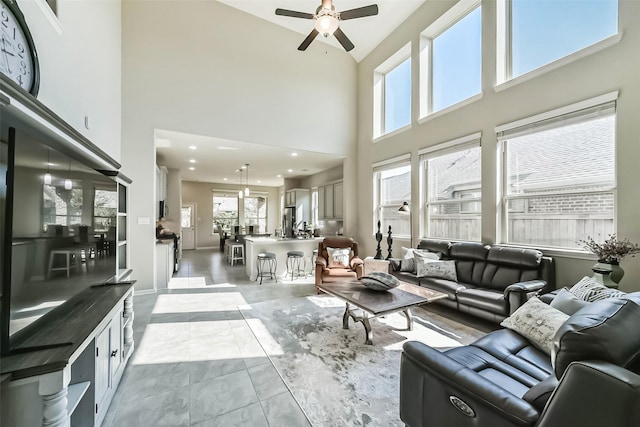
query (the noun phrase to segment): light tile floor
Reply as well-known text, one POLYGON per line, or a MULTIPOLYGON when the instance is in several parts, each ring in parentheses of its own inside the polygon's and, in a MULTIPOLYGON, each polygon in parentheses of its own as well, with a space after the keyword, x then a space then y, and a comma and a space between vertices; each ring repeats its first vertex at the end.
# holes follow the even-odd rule
POLYGON ((264 281, 261 286, 247 279, 244 265, 227 266, 219 249, 184 251, 179 272, 174 275, 169 289, 152 294, 134 296, 134 337, 136 349, 129 362, 103 425, 108 427, 187 426, 210 427, 217 426, 286 427, 309 426, 309 421, 264 352, 237 308, 265 300, 312 294, 314 290, 312 278, 289 281, 264 281))

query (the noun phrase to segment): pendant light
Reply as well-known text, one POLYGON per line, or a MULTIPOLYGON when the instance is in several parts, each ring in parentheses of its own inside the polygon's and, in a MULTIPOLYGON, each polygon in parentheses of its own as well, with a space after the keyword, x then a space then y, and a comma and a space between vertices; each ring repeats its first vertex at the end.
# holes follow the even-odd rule
POLYGON ((47 172, 45 173, 43 181, 45 185, 50 185, 52 181, 52 178, 50 172, 50 148, 47 148, 47 172))
POLYGON ((249 174, 249 163, 245 164, 246 174, 246 186, 244 190, 244 194, 245 196, 249 196, 250 195, 249 182, 248 174, 249 174))
POLYGON ((65 190, 71 190, 73 186, 72 182, 70 178, 70 168, 71 158, 69 158, 68 171, 68 175, 66 180, 65 178, 64 186, 65 190))

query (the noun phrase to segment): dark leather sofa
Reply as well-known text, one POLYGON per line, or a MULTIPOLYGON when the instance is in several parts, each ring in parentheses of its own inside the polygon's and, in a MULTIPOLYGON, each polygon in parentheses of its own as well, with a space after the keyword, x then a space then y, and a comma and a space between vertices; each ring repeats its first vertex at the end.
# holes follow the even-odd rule
POLYGON ((523 426, 550 427, 628 427, 640 425, 640 312, 640 298, 629 299, 612 299, 595 302, 579 310, 563 324, 554 336, 553 349, 550 356, 534 347, 528 340, 513 331, 505 329, 492 332, 468 346, 455 348, 442 352, 418 342, 406 342, 401 358, 400 379, 400 417, 408 427, 500 427, 523 426))
POLYGON ((550 257, 543 256, 542 252, 534 249, 484 245, 476 242, 450 242, 445 240, 425 239, 419 243, 418 248, 439 254, 442 260, 454 260, 456 265, 457 282, 445 279, 428 277, 418 277, 412 273, 399 271, 398 264, 402 260, 394 260, 391 274, 404 281, 426 287, 446 293, 449 297, 435 302, 499 323, 512 313, 532 296, 536 294, 549 292, 555 289, 555 261, 550 257))

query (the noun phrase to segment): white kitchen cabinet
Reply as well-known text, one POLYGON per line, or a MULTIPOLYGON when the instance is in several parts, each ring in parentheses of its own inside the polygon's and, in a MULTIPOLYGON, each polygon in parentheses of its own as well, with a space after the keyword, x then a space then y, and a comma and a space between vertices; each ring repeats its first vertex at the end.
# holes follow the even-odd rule
POLYGON ((330 184, 324 186, 318 187, 318 218, 321 220, 343 219, 343 182, 336 182, 336 183, 330 184))
POLYGON ((334 211, 334 216, 333 214, 334 219, 343 219, 343 183, 335 183, 334 186, 334 205, 333 203, 334 211))
POLYGON ((174 240, 161 240, 160 243, 156 243, 156 289, 166 289, 173 274, 174 240))
POLYGON ((286 207, 295 207, 297 227, 301 228, 304 222, 310 223, 311 218, 310 209, 310 190, 306 189, 292 189, 285 192, 285 203, 286 207))

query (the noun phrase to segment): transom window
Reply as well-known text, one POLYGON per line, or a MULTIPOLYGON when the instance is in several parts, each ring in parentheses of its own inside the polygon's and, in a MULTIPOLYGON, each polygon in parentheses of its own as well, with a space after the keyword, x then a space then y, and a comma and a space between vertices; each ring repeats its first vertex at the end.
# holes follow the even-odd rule
POLYGON ((574 0, 570 1, 548 0, 498 0, 498 82, 500 83, 527 73, 599 42, 618 33, 618 0, 574 0))
POLYGON ((583 248, 579 242, 589 236, 602 239, 615 232, 615 102, 610 102, 498 132, 498 138, 503 148, 502 188, 503 198, 502 242, 509 243, 576 250, 583 248))
POLYGON ((374 193, 375 207, 374 232, 377 231, 377 222, 381 221, 381 230, 385 235, 391 225, 393 236, 410 237, 411 233, 410 226, 410 216, 401 214, 399 211, 404 202, 411 203, 411 168, 409 159, 404 159, 374 167, 374 193))
POLYGON ((411 124, 411 71, 410 44, 408 44, 374 70, 374 137, 379 137, 411 124))
POLYGON ((482 14, 479 0, 462 0, 431 25, 421 34, 420 75, 420 112, 423 117, 451 106, 481 93, 482 57, 482 14))
POLYGON ((475 134, 422 151, 421 162, 424 172, 424 206, 423 229, 427 237, 453 240, 462 240, 481 241, 481 196, 482 192, 481 175, 481 159, 480 134, 475 134))

